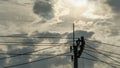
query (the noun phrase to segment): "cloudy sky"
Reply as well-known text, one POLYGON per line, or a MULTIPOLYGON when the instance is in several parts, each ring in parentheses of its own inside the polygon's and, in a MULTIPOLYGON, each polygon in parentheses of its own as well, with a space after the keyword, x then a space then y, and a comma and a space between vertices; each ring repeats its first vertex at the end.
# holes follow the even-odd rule
MULTIPOLYGON (((9 44, 1 45, 0 49, 0 53, 22 53, 35 51, 41 49, 48 48, 48 46, 23 46, 25 45, 29 45, 25 42, 30 42, 31 45, 43 43, 65 43, 70 41, 72 40, 64 39, 60 39, 63 38, 72 38, 72 29, 73 22, 75 25, 75 34, 76 38, 77 38, 83 35, 86 39, 97 40, 101 42, 118 45, 120 44, 120 22, 119 24, 120 18, 120 7, 119 9, 120 4, 120 0, 0 0, 0 36, 4 36, 8 35, 13 36, 26 36, 29 38, 8 38, 2 37, 0 38, 0 42, 22 42, 19 44, 17 44, 21 46, 10 46, 14 44, 9 44), (43 39, 37 38, 31 38, 31 36, 50 37, 59 37, 55 39, 50 38, 48 39, 41 38, 43 39)), ((69 56, 66 57, 62 56, 63 57, 58 57, 40 62, 36 62, 34 63, 16 67, 12 67, 15 68, 44 68, 72 68, 72 64, 71 60, 69 56)), ((39 60, 41 58, 46 58, 42 56, 30 56, 32 55, 19 56, 11 58, 4 58, 3 60, 3 57, 8 57, 11 55, 4 55, 0 54, 0 68, 5 68, 3 67, 7 66, 24 63, 25 62, 30 62, 35 60, 39 60)), ((79 61, 79 67, 86 68, 99 68, 100 66, 103 68, 114 68, 108 64, 102 63, 98 61, 92 61, 80 58, 79 61)), ((67 45, 65 46, 55 47, 35 53, 36 54, 42 54, 40 55, 48 54, 52 56, 56 54, 60 54, 69 51, 69 47, 67 45)), ((110 46, 89 41, 88 42, 87 44, 97 49, 104 50, 115 53, 120 54, 120 48, 112 46, 110 46)), ((120 62, 119 63, 112 60, 104 56, 97 53, 92 53, 88 51, 84 51, 103 60, 110 63, 117 68, 119 68, 120 64, 120 62), (118 64, 119 65, 114 65, 114 64, 118 64)), ((95 59, 95 58, 89 56, 84 53, 83 53, 82 57, 85 57, 95 59)), ((120 57, 115 55, 112 59, 113 59, 120 61, 118 58, 114 58, 116 57, 120 57)), ((110 54, 108 53, 104 53, 108 56, 110 56, 110 54)), ((71 42, 68 44, 70 45, 73 43, 71 42)))

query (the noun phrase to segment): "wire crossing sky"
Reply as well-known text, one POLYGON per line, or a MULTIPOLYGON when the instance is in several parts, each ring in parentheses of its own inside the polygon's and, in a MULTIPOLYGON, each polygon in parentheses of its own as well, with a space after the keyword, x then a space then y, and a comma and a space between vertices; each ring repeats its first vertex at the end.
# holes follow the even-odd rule
POLYGON ((49 68, 72 68, 70 57, 72 54, 64 56, 58 56, 53 59, 41 61, 45 63, 40 62, 29 64, 30 61, 36 60, 53 56, 64 53, 69 51, 70 46, 72 46, 73 42, 73 22, 75 25, 75 40, 76 40, 82 36, 84 36, 86 40, 86 45, 85 52, 89 54, 87 54, 83 53, 81 58, 79 61, 79 67, 90 68, 100 68, 98 67, 110 68, 114 67, 119 68, 120 42, 120 22, 120 7, 119 9, 120 4, 120 0, 0 0, 0 59, 1 57, 0 64, 0 68, 2 68, 6 66, 9 66, 23 63, 28 62, 28 64, 26 65, 15 67, 18 68, 49 68), (100 59, 95 59, 95 57, 99 58, 100 59), (90 55, 94 56, 94 58, 90 56, 90 55), (44 56, 46 55, 51 55, 49 56, 44 56))

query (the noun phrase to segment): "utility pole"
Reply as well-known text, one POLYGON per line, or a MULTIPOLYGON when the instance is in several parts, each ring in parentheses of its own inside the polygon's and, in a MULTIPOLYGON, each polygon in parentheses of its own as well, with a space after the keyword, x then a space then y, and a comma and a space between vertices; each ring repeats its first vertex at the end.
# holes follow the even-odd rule
POLYGON ((78 46, 76 46, 74 45, 73 47, 74 51, 73 49, 74 53, 74 58, 73 56, 74 60, 74 68, 78 68, 78 58, 77 53, 78 55, 77 51, 78 53, 78 46))
POLYGON ((75 28, 73 23, 73 45, 74 46, 70 47, 71 52, 72 50, 74 54, 72 57, 73 62, 74 61, 73 65, 74 63, 74 68, 78 68, 78 58, 80 58, 80 56, 81 56, 85 46, 85 41, 83 36, 82 35, 80 39, 79 37, 77 41, 76 39, 76 46, 75 43, 75 35, 74 31, 76 30, 74 30, 75 28))

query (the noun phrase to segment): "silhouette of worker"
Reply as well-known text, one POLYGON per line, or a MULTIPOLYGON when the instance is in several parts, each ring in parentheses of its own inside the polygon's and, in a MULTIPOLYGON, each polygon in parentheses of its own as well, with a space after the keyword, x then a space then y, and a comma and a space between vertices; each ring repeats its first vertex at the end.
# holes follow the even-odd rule
POLYGON ((76 42, 77 45, 79 46, 80 50, 78 50, 78 56, 80 59, 80 55, 81 56, 85 46, 85 42, 84 37, 81 37, 81 41, 79 37, 78 40, 76 42))

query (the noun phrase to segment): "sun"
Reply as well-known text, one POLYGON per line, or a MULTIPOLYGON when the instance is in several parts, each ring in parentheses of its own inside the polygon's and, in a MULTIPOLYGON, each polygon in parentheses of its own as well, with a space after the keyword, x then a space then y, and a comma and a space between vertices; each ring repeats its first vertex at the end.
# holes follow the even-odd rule
POLYGON ((76 7, 82 7, 86 5, 87 5, 88 1, 87 3, 87 0, 69 0, 70 4, 76 7))

